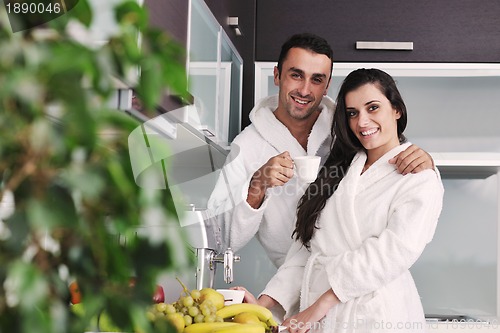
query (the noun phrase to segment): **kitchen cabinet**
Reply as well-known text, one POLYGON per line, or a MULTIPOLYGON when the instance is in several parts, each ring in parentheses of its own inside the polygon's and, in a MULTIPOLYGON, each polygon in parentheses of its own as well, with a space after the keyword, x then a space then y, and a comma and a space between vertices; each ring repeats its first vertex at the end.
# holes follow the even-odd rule
POLYGON ((348 62, 471 62, 481 63, 500 61, 500 2, 495 0, 459 0, 451 2, 442 0, 413 0, 405 1, 391 0, 371 1, 367 0, 341 1, 318 0, 313 2, 294 0, 287 1, 285 5, 281 0, 257 0, 256 25, 256 61, 277 61, 281 44, 292 34, 306 31, 317 34, 327 39, 333 48, 335 61, 348 62), (413 50, 384 50, 356 49, 357 41, 394 42, 413 42, 413 50))
POLYGON ((199 124, 193 124, 214 142, 227 147, 234 137, 240 132, 241 114, 243 60, 222 27, 215 18, 203 0, 190 0, 190 18, 188 40, 188 59, 189 89, 194 98, 199 117, 199 124))
MULTIPOLYGON (((428 323, 439 332, 476 332, 478 325, 486 331, 498 331, 500 314, 500 133, 498 129, 500 114, 497 98, 500 87, 500 64, 453 63, 346 63, 335 62, 332 80, 328 95, 335 98, 343 78, 353 70, 362 67, 383 69, 394 77, 407 106, 408 112, 408 125, 405 134, 409 140, 431 153, 443 179, 445 193, 443 209, 434 238, 411 270, 419 290, 426 314, 466 314, 477 320, 489 321, 491 325, 481 322, 451 324, 432 322, 428 323)), ((256 100, 279 92, 273 81, 274 62, 256 62, 256 100)), ((251 283, 256 283, 254 276, 251 283)))

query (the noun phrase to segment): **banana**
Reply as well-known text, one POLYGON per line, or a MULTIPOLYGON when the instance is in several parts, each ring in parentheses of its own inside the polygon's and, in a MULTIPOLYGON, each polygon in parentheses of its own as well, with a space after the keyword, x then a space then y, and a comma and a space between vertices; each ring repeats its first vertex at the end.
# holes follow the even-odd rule
POLYGON ((243 324, 241 324, 230 322, 215 322, 211 323, 195 323, 184 328, 184 333, 211 333, 213 330, 221 328, 230 328, 234 326, 241 325, 243 324))
POLYGON ((268 325, 271 326, 278 326, 279 324, 275 321, 273 317, 271 317, 267 322, 268 325))
POLYGON ((245 312, 250 312, 255 314, 260 320, 264 322, 268 322, 268 320, 272 319, 272 314, 270 310, 262 306, 256 304, 243 303, 239 304, 234 304, 226 306, 217 311, 216 315, 224 319, 231 318, 240 313, 245 312))
POLYGON ((238 332, 245 333, 265 333, 265 329, 262 325, 258 324, 238 324, 234 326, 233 326, 216 329, 210 332, 213 333, 240 333, 238 332))

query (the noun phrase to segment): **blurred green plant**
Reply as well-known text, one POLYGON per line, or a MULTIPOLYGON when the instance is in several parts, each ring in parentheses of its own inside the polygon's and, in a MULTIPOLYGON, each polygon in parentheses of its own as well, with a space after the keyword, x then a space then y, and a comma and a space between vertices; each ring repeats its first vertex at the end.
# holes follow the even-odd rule
POLYGON ((188 266, 193 262, 182 241, 171 195, 168 191, 156 191, 137 187, 133 178, 127 144, 128 134, 140 124, 121 112, 110 108, 108 102, 114 91, 114 78, 126 80, 138 67, 142 70, 135 87, 146 109, 152 110, 167 87, 181 96, 186 96, 185 50, 164 33, 148 26, 147 10, 133 1, 122 1, 115 9, 119 32, 104 45, 93 47, 79 43, 71 36, 69 26, 89 27, 92 21, 91 8, 86 0, 80 0, 77 6, 65 15, 48 23, 44 29, 36 28, 13 34, 4 7, 0 4, 0 200, 13 195, 15 202, 15 212, 0 222, 0 332, 81 333, 90 329, 103 308, 110 320, 124 332, 165 332, 171 330, 170 326, 150 323, 146 315, 159 273, 188 266), (84 314, 76 315, 69 307, 70 294, 68 286, 74 279, 78 282, 83 298, 84 314), (136 232, 144 222, 164 224, 165 235, 159 240, 136 232), (130 289, 129 282, 133 275, 137 285, 130 289))

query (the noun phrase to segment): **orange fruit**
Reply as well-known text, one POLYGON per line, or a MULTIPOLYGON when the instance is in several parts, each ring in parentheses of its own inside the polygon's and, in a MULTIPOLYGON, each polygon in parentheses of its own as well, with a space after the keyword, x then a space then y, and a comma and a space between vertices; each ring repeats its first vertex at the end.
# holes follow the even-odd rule
POLYGON ((78 304, 81 302, 82 296, 80 290, 76 281, 74 281, 70 283, 69 288, 71 298, 70 301, 73 304, 78 304))

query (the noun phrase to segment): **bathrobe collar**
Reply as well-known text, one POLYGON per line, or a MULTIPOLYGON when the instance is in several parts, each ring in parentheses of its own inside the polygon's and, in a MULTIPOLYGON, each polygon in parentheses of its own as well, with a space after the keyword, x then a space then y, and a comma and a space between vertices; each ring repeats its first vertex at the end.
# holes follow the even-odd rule
POLYGON ((334 101, 329 96, 324 96, 320 105, 321 112, 313 127, 308 139, 307 153, 284 125, 275 117, 274 112, 278 105, 278 95, 274 95, 261 100, 252 111, 249 116, 258 133, 271 145, 280 153, 285 151, 289 151, 292 157, 308 155, 316 155, 318 150, 325 140, 329 140, 335 105, 334 101))
POLYGON ((405 143, 394 148, 381 157, 362 174, 361 173, 368 155, 364 151, 358 152, 354 157, 348 172, 339 185, 334 196, 335 203, 335 209, 339 217, 339 221, 346 240, 351 250, 359 248, 362 244, 361 236, 359 230, 359 225, 355 213, 355 205, 356 195, 373 185, 389 174, 397 171, 395 165, 388 163, 388 160, 407 148, 412 144, 410 143, 405 143))
MULTIPOLYGON (((358 193, 364 189, 371 186, 383 178, 390 173, 397 172, 395 164, 389 164, 388 161, 394 157, 394 156, 408 148, 412 144, 408 142, 403 144, 399 145, 392 149, 381 157, 357 179, 362 180, 362 186, 357 186, 357 190, 356 193, 358 193)), ((360 155, 359 161, 356 164, 356 174, 360 176, 361 171, 364 166, 367 156, 364 151, 357 154, 360 155)))

